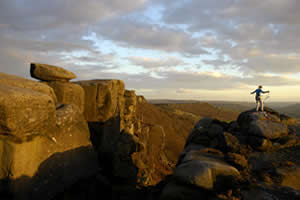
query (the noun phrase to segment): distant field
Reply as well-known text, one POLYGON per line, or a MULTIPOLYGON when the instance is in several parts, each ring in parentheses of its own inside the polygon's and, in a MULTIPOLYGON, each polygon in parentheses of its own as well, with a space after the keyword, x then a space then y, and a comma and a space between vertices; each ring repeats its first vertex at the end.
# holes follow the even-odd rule
MULTIPOLYGON (((180 107, 179 104, 192 104, 193 104, 194 108, 196 106, 198 110, 200 105, 205 106, 208 106, 203 103, 207 103, 215 107, 215 108, 224 109, 228 111, 237 112, 239 113, 256 107, 255 102, 245 102, 223 101, 208 101, 186 100, 174 100, 164 99, 162 100, 149 100, 150 103, 155 104, 162 104, 160 105, 166 104, 170 105, 172 104, 176 104, 176 108, 182 107, 180 108, 184 110, 184 111, 191 111, 191 113, 196 112, 196 113, 193 113, 197 115, 200 113, 201 115, 205 110, 205 108, 201 108, 203 109, 202 111, 198 113, 196 111, 192 111, 191 105, 187 106, 190 109, 185 110, 182 105, 180 107)), ((281 113, 285 114, 289 116, 294 117, 300 120, 300 103, 294 102, 270 102, 266 101, 265 106, 269 107, 281 113)), ((209 112, 216 114, 214 110, 209 112)))
POLYGON ((165 110, 172 111, 173 109, 173 113, 179 112, 179 111, 183 112, 187 116, 188 113, 192 116, 200 117, 210 117, 218 119, 224 121, 231 121, 236 120, 240 112, 228 109, 215 106, 208 103, 201 103, 197 102, 199 103, 184 103, 164 104, 156 104, 156 106, 160 107, 160 108, 165 110))
POLYGON ((279 111, 286 114, 287 115, 294 117, 300 120, 300 103, 298 103, 296 104, 290 105, 285 107, 279 108, 278 111, 279 111))

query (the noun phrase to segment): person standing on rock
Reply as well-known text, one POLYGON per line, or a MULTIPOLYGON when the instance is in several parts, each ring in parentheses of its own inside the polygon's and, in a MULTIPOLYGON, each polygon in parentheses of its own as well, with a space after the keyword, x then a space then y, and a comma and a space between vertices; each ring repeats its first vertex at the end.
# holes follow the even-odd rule
POLYGON ((260 107, 262 112, 264 111, 264 103, 261 98, 261 93, 269 93, 269 91, 264 91, 263 92, 262 87, 260 84, 257 89, 249 94, 253 94, 256 93, 255 99, 256 101, 256 110, 258 113, 259 109, 260 107))

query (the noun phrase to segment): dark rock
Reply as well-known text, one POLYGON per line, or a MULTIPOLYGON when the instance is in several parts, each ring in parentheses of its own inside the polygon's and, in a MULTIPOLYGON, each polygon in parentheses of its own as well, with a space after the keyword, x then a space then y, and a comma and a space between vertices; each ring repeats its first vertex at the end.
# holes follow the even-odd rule
POLYGON ((248 161, 243 155, 235 153, 228 153, 226 156, 226 160, 231 164, 237 168, 237 169, 241 169, 248 168, 248 161))
POLYGON ((245 200, 254 200, 252 199, 259 200, 296 200, 300 199, 300 192, 287 187, 272 186, 262 185, 255 185, 249 190, 244 190, 240 193, 242 193, 242 199, 245 200))
POLYGON ((253 121, 249 124, 250 126, 247 132, 248 134, 248 136, 256 136, 263 137, 269 139, 275 139, 289 135, 288 134, 288 128, 286 124, 275 122, 268 120, 255 120, 257 121, 253 121))
POLYGON ((267 139, 260 137, 254 136, 252 136, 248 138, 248 141, 251 146, 255 149, 261 151, 271 151, 273 147, 273 145, 271 141, 267 139))
POLYGON ((223 123, 218 120, 210 118, 207 117, 207 118, 200 119, 193 129, 189 135, 186 142, 185 146, 189 145, 191 143, 199 144, 207 147, 211 147, 213 148, 218 145, 218 137, 222 137, 224 130, 223 123), (217 140, 217 141, 213 141, 216 140, 217 140))
POLYGON ((214 193, 210 192, 207 191, 195 186, 191 185, 180 184, 172 182, 169 182, 164 188, 159 198, 159 200, 194 200, 199 198, 200 197, 204 199, 212 199, 216 198, 216 195, 214 193))

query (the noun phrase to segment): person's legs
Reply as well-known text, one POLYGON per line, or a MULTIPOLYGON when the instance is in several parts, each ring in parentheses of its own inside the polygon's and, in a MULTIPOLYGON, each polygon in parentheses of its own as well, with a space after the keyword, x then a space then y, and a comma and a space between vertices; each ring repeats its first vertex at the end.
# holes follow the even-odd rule
POLYGON ((264 111, 264 103, 260 98, 261 110, 263 113, 264 111))
POLYGON ((259 99, 256 99, 256 112, 258 112, 260 107, 260 103, 259 99))

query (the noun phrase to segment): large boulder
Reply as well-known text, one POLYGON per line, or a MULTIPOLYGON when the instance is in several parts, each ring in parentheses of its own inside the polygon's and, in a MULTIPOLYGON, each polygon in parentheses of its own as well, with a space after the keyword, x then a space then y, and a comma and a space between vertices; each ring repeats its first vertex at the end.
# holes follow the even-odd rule
POLYGON ((56 128, 53 128, 51 135, 33 135, 25 141, 20 142, 15 140, 9 136, 0 136, 0 156, 1 164, 0 169, 1 179, 0 183, 2 183, 12 195, 14 199, 21 200, 42 199, 49 200, 83 178, 87 178, 96 174, 98 169, 97 155, 92 146, 88 126, 84 118, 79 109, 76 105, 64 105, 59 107, 56 113, 56 128))
POLYGON ((69 82, 51 81, 50 82, 46 82, 54 91, 57 97, 58 103, 61 104, 73 104, 79 107, 82 113, 83 113, 84 109, 85 99, 85 94, 83 89, 80 85, 69 82))
POLYGON ((0 135, 12 135, 19 139, 26 137, 30 135, 47 135, 52 134, 55 128, 55 121, 56 117, 55 114, 56 110, 54 101, 49 95, 42 93, 29 89, 21 88, 10 86, 6 86, 0 85, 0 135))
POLYGON ((222 160, 210 155, 210 154, 197 151, 191 151, 186 154, 181 164, 177 166, 172 176, 176 180, 180 183, 185 184, 193 185, 207 190, 212 190, 218 188, 222 188, 225 183, 228 185, 240 176, 239 171, 233 167, 222 160))
POLYGON ((52 88, 44 84, 34 81, 16 76, 7 74, 0 72, 0 85, 3 86, 12 86, 22 88, 31 89, 37 92, 43 93, 49 95, 56 104, 57 100, 55 93, 52 88))
POLYGON ((70 80, 76 78, 76 76, 75 74, 60 67, 44 64, 35 63, 31 63, 31 65, 30 72, 32 77, 43 81, 61 81, 65 82, 70 80))
POLYGON ((226 122, 222 122, 216 119, 215 119, 207 117, 198 121, 194 128, 192 130, 188 137, 186 142, 185 147, 189 146, 191 144, 196 144, 201 145, 205 147, 208 147, 218 149, 225 152, 230 151, 234 152, 238 152, 240 148, 239 140, 236 137, 230 133, 226 132, 228 125, 226 122))
POLYGON ((120 115, 121 110, 124 106, 124 98, 125 86, 122 80, 91 80, 89 81, 84 81, 76 82, 85 90, 85 103, 86 101, 84 112, 85 119, 89 122, 105 122, 112 118, 120 115))
POLYGON ((265 151, 271 151, 295 145, 298 143, 298 138, 292 135, 295 134, 291 126, 289 125, 293 125, 294 121, 293 119, 288 117, 289 116, 282 115, 275 111, 269 108, 267 108, 265 112, 255 112, 255 110, 251 110, 243 112, 238 117, 237 121, 240 127, 240 130, 243 135, 247 137, 246 141, 249 145, 256 150, 265 151))

